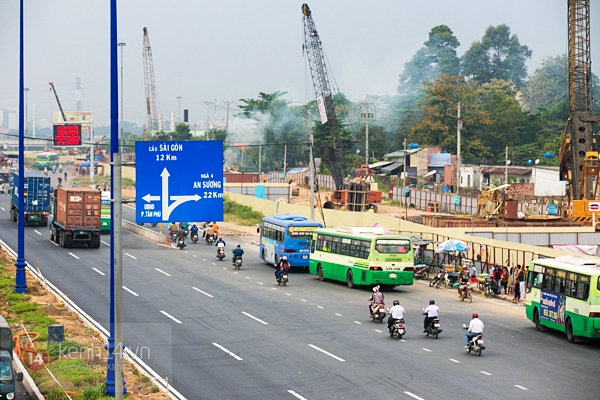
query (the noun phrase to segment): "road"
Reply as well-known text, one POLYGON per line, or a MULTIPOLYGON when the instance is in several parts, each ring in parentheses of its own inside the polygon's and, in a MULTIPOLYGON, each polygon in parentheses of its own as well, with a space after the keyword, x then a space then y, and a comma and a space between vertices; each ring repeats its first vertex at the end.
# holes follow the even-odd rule
MULTIPOLYGON (((407 334, 401 342, 387 336, 386 326, 369 321, 367 310, 370 288, 349 290, 343 283, 321 282, 309 273, 291 273, 288 287, 276 286, 272 268, 261 263, 255 246, 226 237, 228 259, 218 262, 215 247, 198 244, 179 250, 146 241, 128 232, 123 232, 124 342, 161 376, 168 376, 170 384, 187 399, 366 399, 429 399, 444 398, 485 399, 597 398, 597 377, 600 372, 600 345, 596 343, 569 344, 561 333, 539 333, 524 315, 524 307, 494 299, 475 297, 472 304, 461 303, 453 290, 429 288, 424 282, 384 292, 388 305, 396 297, 406 309, 407 334), (486 325, 484 338, 487 348, 480 357, 465 353, 461 325, 468 322, 473 311, 477 311, 486 325), (431 298, 441 307, 442 332, 437 340, 423 336, 421 310, 431 298), (230 263, 229 250, 240 242, 245 251, 243 270, 235 271, 230 263)), ((100 249, 77 248, 63 249, 50 242, 47 228, 25 227, 26 259, 91 316, 108 328, 109 281, 109 238, 104 236, 100 249)), ((16 227, 8 215, 9 197, 0 196, 0 238, 16 250, 16 227)), ((124 206, 124 219, 133 220, 133 209, 124 206)))

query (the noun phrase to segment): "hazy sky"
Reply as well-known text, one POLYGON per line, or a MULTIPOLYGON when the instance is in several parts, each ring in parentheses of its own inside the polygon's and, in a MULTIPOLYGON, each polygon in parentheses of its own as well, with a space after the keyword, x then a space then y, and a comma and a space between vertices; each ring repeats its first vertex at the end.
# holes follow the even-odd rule
MULTIPOLYGON (((313 98, 312 82, 302 53, 303 31, 301 1, 277 0, 162 0, 131 0, 118 2, 118 39, 124 43, 124 119, 142 125, 145 121, 145 96, 142 53, 143 43, 143 27, 147 27, 152 48, 159 111, 167 120, 169 112, 190 109, 190 124, 206 120, 206 102, 212 102, 209 120, 225 118, 225 102, 231 102, 230 115, 236 113, 240 98, 258 98, 258 92, 286 91, 285 99, 294 102, 304 102, 313 98)), ((567 0, 317 0, 308 2, 333 75, 331 84, 354 102, 362 101, 366 95, 395 95, 402 67, 428 39, 428 32, 436 25, 447 24, 461 43, 458 52, 461 56, 474 40, 480 40, 488 26, 506 24, 534 53, 527 65, 530 74, 541 65, 543 59, 565 53, 567 49, 567 0)), ((110 124, 109 104, 110 84, 110 12, 108 0, 25 0, 25 86, 29 88, 28 97, 29 112, 35 106, 38 124, 48 126, 57 105, 47 83, 53 81, 65 110, 76 110, 76 76, 81 79, 83 94, 81 98, 83 111, 92 111, 95 127, 110 124)), ((0 0, 0 109, 18 106, 19 60, 19 0, 0 0)), ((591 3, 591 30, 593 71, 600 76, 600 4, 591 3)))

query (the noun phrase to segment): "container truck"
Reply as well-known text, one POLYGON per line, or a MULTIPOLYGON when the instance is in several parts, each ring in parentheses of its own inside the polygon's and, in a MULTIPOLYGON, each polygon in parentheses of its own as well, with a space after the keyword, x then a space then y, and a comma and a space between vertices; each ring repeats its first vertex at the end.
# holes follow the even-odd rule
POLYGON ((19 183, 22 176, 24 180, 24 208, 23 212, 25 225, 33 224, 37 224, 41 226, 48 226, 48 219, 50 203, 50 196, 51 192, 50 188, 51 182, 49 177, 40 172, 27 171, 23 174, 17 171, 13 175, 14 179, 11 191, 11 201, 10 216, 13 221, 17 221, 19 213, 19 183))
POLYGON ((12 363, 13 359, 13 338, 11 329, 4 317, 0 316, 0 399, 15 399, 15 381, 23 381, 23 372, 15 373, 12 363))
POLYGON ((76 244, 86 244, 91 248, 100 248, 100 242, 101 194, 101 191, 93 188, 61 187, 56 188, 54 199, 53 209, 53 217, 50 226, 50 239, 64 248, 69 248, 76 244))

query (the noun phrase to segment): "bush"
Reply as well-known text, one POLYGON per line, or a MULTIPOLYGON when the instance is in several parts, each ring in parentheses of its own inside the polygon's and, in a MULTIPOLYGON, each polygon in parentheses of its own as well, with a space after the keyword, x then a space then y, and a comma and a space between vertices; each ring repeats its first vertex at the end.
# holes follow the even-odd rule
POLYGON ((224 217, 225 221, 229 222, 233 222, 239 225, 250 226, 258 225, 261 221, 264 216, 262 213, 254 210, 248 206, 242 205, 232 200, 225 196, 224 203, 224 217))

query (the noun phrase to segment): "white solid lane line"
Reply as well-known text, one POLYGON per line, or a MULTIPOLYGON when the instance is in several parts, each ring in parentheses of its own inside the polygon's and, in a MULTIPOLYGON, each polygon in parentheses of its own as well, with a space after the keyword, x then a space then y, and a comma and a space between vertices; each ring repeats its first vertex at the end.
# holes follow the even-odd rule
POLYGON ((138 259, 136 257, 128 253, 124 253, 124 254, 133 259, 138 259))
POLYGON ((292 390, 288 390, 288 393, 292 394, 292 395, 300 400, 307 400, 307 399, 299 394, 292 390))
POLYGON ((68 254, 77 259, 81 259, 79 257, 74 254, 70 252, 68 254))
POLYGON ((39 235, 40 235, 41 237, 42 233, 34 229, 34 232, 39 235))
POLYGON ((424 400, 424 399, 410 392, 406 391, 404 391, 404 393, 411 397, 412 397, 418 400, 424 400))
POLYGON ((124 286, 122 286, 122 288, 131 294, 137 297, 140 295, 135 292, 124 286))
POLYGON ((345 360, 326 351, 318 347, 311 344, 308 344, 308 346, 329 356, 342 362, 345 362, 345 360))
POLYGON ((267 325, 268 323, 264 321, 263 321, 256 317, 246 312, 243 312, 241 313, 259 322, 264 325, 267 325))
POLYGON ((161 273, 165 275, 170 277, 171 275, 168 273, 158 268, 156 268, 154 269, 161 273))
POLYGON ((160 312, 164 315, 168 317, 174 321, 179 324, 181 324, 183 323, 166 312, 161 310, 160 312))
POLYGON ((105 276, 105 274, 96 268, 92 268, 94 271, 103 276, 105 276))
POLYGON ((520 385, 513 385, 516 387, 522 390, 527 391, 529 390, 527 388, 520 385))
POLYGON ((212 343, 214 346, 220 349, 231 356, 237 360, 242 361, 243 359, 227 349, 217 343, 212 343))
POLYGON ((195 290, 207 296, 212 298, 214 296, 210 294, 199 289, 195 287, 191 287, 195 290))

